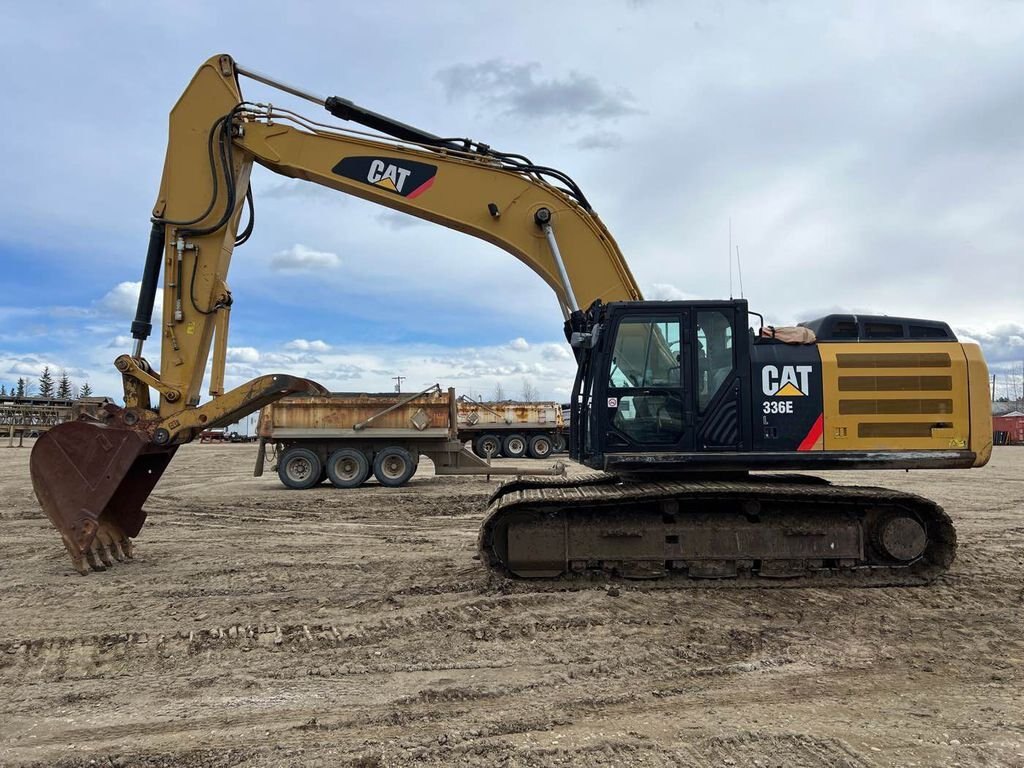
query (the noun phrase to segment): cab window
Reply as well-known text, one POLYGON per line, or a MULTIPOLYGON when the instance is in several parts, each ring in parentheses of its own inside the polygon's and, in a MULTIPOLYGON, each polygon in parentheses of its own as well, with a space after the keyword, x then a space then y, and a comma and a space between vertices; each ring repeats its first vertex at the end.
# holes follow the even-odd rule
POLYGON ((732 322, 724 312, 715 310, 697 312, 697 384, 698 406, 701 411, 705 410, 731 373, 734 367, 732 322))
POLYGON ((608 405, 612 427, 638 445, 652 444, 675 445, 683 436, 683 401, 680 350, 680 321, 676 319, 624 318, 619 325, 609 369, 608 405))
POLYGON ((678 320, 659 320, 635 318, 625 318, 619 325, 609 372, 609 387, 616 388, 679 387, 680 383, 680 324, 678 320))

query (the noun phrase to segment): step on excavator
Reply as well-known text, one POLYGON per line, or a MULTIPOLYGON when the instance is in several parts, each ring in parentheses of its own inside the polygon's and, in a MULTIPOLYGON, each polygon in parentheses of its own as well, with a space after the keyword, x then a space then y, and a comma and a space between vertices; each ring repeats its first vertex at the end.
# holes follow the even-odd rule
POLYGON ((129 556, 147 515, 142 507, 179 446, 290 394, 325 392, 317 383, 285 374, 265 375, 225 392, 224 380, 231 297, 226 278, 233 251, 253 233, 252 165, 321 185, 486 240, 520 259, 553 289, 578 367, 571 396, 570 456, 593 471, 577 477, 512 481, 498 488, 485 512, 479 540, 481 562, 500 576, 569 581, 599 577, 651 579, 680 583, 905 585, 927 583, 949 567, 957 551, 954 526, 939 505, 919 496, 880 488, 833 485, 805 471, 856 469, 961 469, 985 465, 992 448, 987 369, 978 345, 960 342, 944 322, 888 316, 831 315, 787 329, 769 329, 744 300, 645 301, 617 245, 577 184, 566 173, 470 139, 439 137, 336 97, 322 98, 242 66, 221 54, 202 64, 170 114, 169 140, 133 326, 133 349, 114 361, 123 381, 124 403, 54 428, 39 439, 31 455, 32 486, 79 572, 102 570, 129 556), (241 97, 240 78, 248 78, 318 105, 356 130, 241 97), (143 356, 161 270, 164 277, 159 370, 143 356), (210 399, 202 403, 199 392, 212 351, 210 399))

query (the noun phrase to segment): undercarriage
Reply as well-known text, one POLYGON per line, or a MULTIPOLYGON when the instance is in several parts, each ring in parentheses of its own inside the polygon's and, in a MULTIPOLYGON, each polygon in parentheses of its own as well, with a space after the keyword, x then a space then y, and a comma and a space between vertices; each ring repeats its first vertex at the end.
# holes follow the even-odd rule
POLYGON ((581 478, 522 480, 504 484, 492 495, 480 536, 480 558, 494 572, 504 576, 572 581, 614 578, 672 581, 687 584, 751 586, 800 586, 818 583, 857 586, 925 585, 947 570, 956 556, 956 532, 943 508, 923 497, 882 488, 838 486, 816 477, 797 475, 752 475, 740 478, 626 482, 614 475, 597 473, 581 478))

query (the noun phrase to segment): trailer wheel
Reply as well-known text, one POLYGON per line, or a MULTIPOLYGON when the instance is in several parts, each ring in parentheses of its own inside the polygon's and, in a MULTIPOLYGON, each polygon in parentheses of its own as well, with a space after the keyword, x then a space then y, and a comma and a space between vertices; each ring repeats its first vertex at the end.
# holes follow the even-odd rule
POLYGON ((526 454, 528 445, 525 436, 518 434, 513 434, 505 437, 502 446, 502 451, 505 456, 509 458, 521 458, 526 454))
POLYGON ((384 449, 377 453, 374 459, 374 475, 382 485, 390 487, 398 487, 406 483, 416 470, 416 464, 408 451, 401 447, 393 446, 384 449))
POLYGON ((501 453, 501 440, 497 435, 491 434, 485 434, 478 438, 474 445, 474 450, 477 455, 483 458, 493 458, 498 457, 501 453))
POLYGON ((561 453, 567 451, 567 443, 564 434, 560 433, 556 433, 551 436, 553 453, 561 453))
POLYGON ((553 453, 553 445, 550 436, 546 434, 537 434, 530 438, 528 451, 531 458, 538 459, 546 459, 553 453))
POLYGON ((286 487, 294 489, 307 489, 321 483, 322 464, 315 452, 305 448, 294 447, 287 450, 278 462, 278 472, 280 480, 286 487))
POLYGON ((363 452, 354 449, 342 448, 333 452, 328 459, 326 469, 328 477, 334 486, 340 488, 354 488, 362 484, 368 477, 370 473, 369 461, 363 452))

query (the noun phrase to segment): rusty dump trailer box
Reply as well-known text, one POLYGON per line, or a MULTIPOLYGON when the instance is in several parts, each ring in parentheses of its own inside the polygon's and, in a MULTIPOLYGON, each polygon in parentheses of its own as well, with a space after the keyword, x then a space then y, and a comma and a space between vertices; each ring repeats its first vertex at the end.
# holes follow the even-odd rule
POLYGON ((528 455, 532 458, 543 459, 556 452, 565 451, 567 430, 564 423, 561 406, 553 402, 479 402, 459 397, 458 408, 458 434, 460 440, 471 441, 474 452, 479 456, 518 458, 528 455))
POLYGON ((0 396, 0 437, 8 437, 8 446, 12 446, 16 435, 21 446, 25 437, 38 437, 44 432, 62 423, 74 421, 84 414, 95 418, 105 405, 112 402, 108 397, 88 397, 76 399, 49 397, 18 396, 12 395, 0 396))
POLYGON ((433 461, 435 474, 540 475, 564 474, 564 466, 556 465, 548 469, 528 469, 520 467, 495 467, 466 449, 459 433, 457 400, 453 388, 443 392, 437 385, 414 395, 391 394, 343 393, 326 396, 292 396, 284 398, 262 409, 257 429, 258 449, 255 476, 262 475, 268 450, 276 457, 278 476, 287 487, 299 489, 312 487, 328 480, 337 487, 348 488, 359 486, 373 475, 381 484, 394 487, 402 485, 415 473, 421 454, 433 461))

